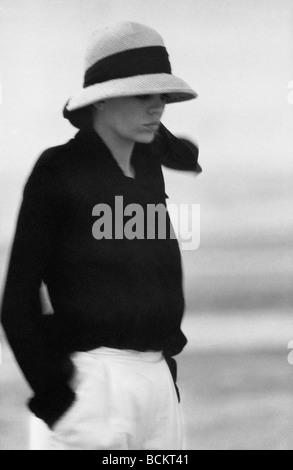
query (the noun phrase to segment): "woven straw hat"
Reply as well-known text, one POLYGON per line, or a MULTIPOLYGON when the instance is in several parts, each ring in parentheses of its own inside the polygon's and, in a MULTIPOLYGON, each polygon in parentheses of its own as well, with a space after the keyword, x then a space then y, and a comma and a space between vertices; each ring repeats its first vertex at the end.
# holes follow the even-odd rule
POLYGON ((167 103, 186 101, 197 97, 197 93, 186 83, 172 74, 169 57, 162 38, 155 30, 141 24, 130 22, 122 22, 95 32, 93 36, 86 55, 84 87, 70 99, 65 108, 65 115, 68 119, 75 112, 102 100, 113 98, 152 94, 167 94, 167 103))

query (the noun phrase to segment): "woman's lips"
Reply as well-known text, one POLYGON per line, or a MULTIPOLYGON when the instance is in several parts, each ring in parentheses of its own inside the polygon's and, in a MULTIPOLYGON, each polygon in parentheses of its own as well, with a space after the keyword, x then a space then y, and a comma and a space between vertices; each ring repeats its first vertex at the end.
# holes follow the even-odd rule
POLYGON ((157 131, 160 125, 160 123, 154 122, 153 123, 145 124, 144 123, 144 127, 145 127, 150 130, 153 131, 157 131))

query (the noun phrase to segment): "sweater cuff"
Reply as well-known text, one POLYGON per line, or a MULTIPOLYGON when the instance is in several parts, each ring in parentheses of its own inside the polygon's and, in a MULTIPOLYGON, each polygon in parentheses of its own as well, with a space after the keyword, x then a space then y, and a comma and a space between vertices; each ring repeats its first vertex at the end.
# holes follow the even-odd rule
POLYGON ((42 420, 51 428, 66 412, 71 406, 74 403, 76 395, 68 385, 63 385, 61 386, 57 386, 55 389, 43 394, 39 394, 34 397, 30 400, 28 404, 29 408, 38 418, 42 420))
POLYGON ((181 402, 181 398, 179 389, 177 385, 177 363, 175 359, 171 357, 167 356, 165 356, 165 360, 170 370, 174 383, 175 388, 177 395, 178 400, 179 404, 181 402))

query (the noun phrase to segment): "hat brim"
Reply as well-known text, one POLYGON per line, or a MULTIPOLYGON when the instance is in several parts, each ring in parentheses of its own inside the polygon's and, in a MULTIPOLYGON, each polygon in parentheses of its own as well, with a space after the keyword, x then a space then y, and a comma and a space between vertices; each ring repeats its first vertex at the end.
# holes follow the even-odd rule
POLYGON ((84 88, 69 100, 66 107, 67 111, 70 112, 89 106, 99 101, 114 98, 136 96, 150 94, 167 94, 167 103, 183 102, 197 98, 197 93, 185 82, 181 79, 173 75, 161 73, 161 74, 142 75, 112 80, 97 84, 84 88))

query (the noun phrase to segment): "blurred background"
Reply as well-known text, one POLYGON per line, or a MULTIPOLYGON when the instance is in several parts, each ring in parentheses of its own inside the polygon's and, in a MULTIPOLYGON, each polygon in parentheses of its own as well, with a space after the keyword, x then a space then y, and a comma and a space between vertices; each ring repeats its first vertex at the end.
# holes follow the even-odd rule
MULTIPOLYGON (((163 123, 176 134, 189 137, 200 145, 200 159, 204 172, 200 177, 165 170, 167 192, 171 203, 201 204, 201 246, 197 251, 183 251, 187 308, 183 328, 189 339, 189 345, 179 359, 179 378, 182 391, 188 449, 277 450, 293 449, 293 366, 288 363, 289 344, 293 339, 293 262, 293 224, 292 211, 293 189, 293 105, 288 104, 289 82, 293 80, 293 0, 25 0, 0 0, 0 280, 2 288, 24 182, 38 156, 45 148, 64 143, 75 134, 75 129, 61 117, 63 105, 82 83, 85 50, 91 33, 98 27, 122 20, 138 21, 156 28, 164 37, 170 54, 174 72, 192 85, 199 93, 199 100, 168 107, 163 123)), ((28 446, 28 413, 23 405, 30 394, 0 331, 2 358, 0 369, 0 450, 26 450, 28 446)))

